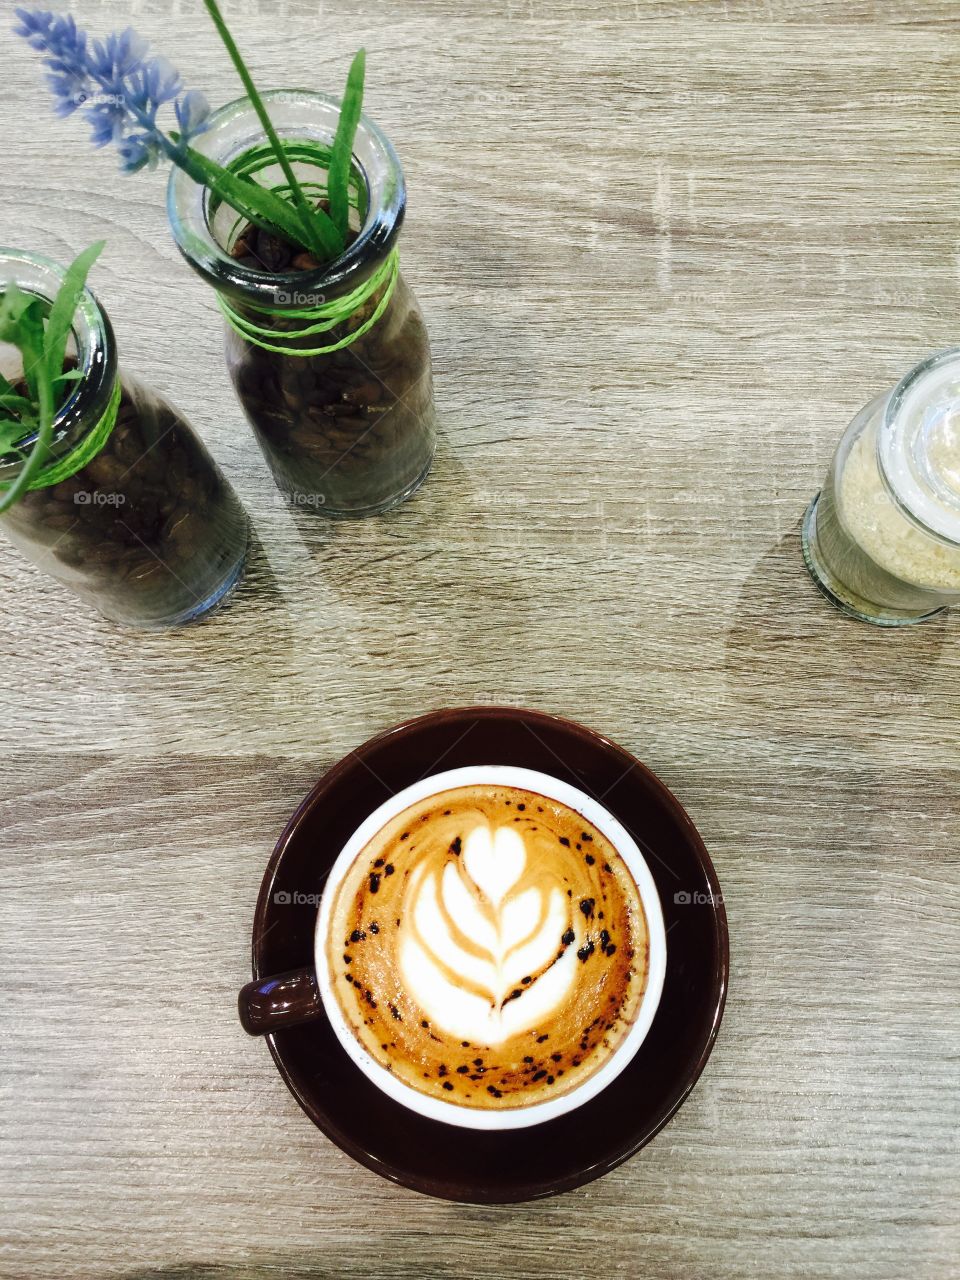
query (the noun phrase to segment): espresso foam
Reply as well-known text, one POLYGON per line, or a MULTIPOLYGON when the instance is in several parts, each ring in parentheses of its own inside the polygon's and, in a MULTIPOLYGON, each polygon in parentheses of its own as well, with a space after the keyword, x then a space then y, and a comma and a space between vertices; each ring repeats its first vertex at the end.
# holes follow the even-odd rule
POLYGON ((647 979, 648 934, 638 891, 622 858, 598 829, 562 803, 518 788, 482 785, 452 789, 417 803, 390 821, 364 848, 337 889, 330 916, 327 955, 334 993, 355 1036, 376 1061, 419 1092, 479 1109, 521 1107, 566 1093, 595 1072, 609 1058, 635 1018, 647 979))

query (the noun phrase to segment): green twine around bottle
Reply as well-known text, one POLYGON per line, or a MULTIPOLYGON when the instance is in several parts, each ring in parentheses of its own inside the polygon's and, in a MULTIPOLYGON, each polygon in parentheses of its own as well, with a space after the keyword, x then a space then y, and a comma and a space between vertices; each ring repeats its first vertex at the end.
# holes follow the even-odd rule
MULTIPOLYGON (((216 291, 217 302, 227 322, 244 340, 272 353, 306 358, 331 354, 349 346, 369 331, 383 315, 392 296, 399 273, 399 252, 396 247, 369 277, 350 293, 312 307, 262 310, 249 308, 259 315, 284 321, 306 321, 303 325, 282 329, 261 325, 240 312, 222 292, 216 291), (305 340, 327 332, 346 321, 382 287, 383 293, 370 317, 361 325, 336 342, 309 348, 302 345, 305 340)), ((283 147, 289 159, 324 168, 329 166, 331 151, 330 145, 309 139, 284 140, 283 147)), ((272 147, 262 143, 246 151, 226 167, 239 177, 250 178, 276 161, 272 147)), ((366 218, 368 193, 360 172, 355 166, 351 176, 349 203, 359 212, 361 222, 366 218)), ((325 182, 303 181, 302 189, 323 197, 327 190, 325 182)), ((270 187, 277 194, 290 193, 286 183, 278 183, 270 187)), ((234 233, 242 219, 233 226, 234 233)))
MULTIPOLYGON (((122 391, 119 376, 115 382, 106 410, 98 422, 73 449, 56 461, 42 468, 27 486, 28 491, 35 491, 51 487, 71 477, 81 470, 100 453, 113 431, 117 420, 122 391)), ((0 489, 5 490, 11 488, 11 483, 0 481, 0 489)))
POLYGON ((395 248, 371 276, 350 293, 314 307, 272 310, 265 314, 283 319, 309 321, 304 326, 280 331, 259 325, 239 313, 221 293, 217 293, 218 304, 230 326, 244 339, 265 350, 278 354, 305 357, 327 355, 349 346, 372 328, 384 313, 395 288, 399 272, 399 251, 395 248), (336 342, 317 347, 305 348, 298 344, 309 337, 326 332, 343 323, 384 285, 384 291, 371 315, 360 326, 336 342))

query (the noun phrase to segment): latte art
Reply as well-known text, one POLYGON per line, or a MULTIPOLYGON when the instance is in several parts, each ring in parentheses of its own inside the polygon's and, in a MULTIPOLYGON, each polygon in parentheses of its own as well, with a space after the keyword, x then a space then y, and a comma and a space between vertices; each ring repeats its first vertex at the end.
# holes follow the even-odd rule
POLYGON ((648 962, 647 927, 637 888, 621 856, 598 829, 563 803, 518 788, 483 784, 452 789, 418 802, 389 821, 363 849, 337 888, 331 911, 326 951, 333 992, 354 1035, 375 1060, 412 1088, 462 1106, 496 1108, 525 1106, 572 1090, 608 1060, 634 1020, 645 987, 648 962))
POLYGON ((467 834, 460 858, 445 862, 441 872, 424 863, 412 875, 407 897, 408 911, 400 926, 399 962, 406 989, 435 1025, 451 1035, 494 1046, 548 1018, 565 1000, 575 980, 576 954, 569 948, 557 953, 558 942, 570 921, 569 901, 559 883, 528 883, 523 879, 527 861, 524 840, 515 827, 488 828, 480 825, 467 834))

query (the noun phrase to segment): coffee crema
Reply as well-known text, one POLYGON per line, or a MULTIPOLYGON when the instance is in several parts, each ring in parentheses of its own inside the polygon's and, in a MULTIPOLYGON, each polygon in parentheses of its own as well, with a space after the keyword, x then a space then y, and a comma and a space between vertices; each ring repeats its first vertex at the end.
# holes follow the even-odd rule
POLYGON ((467 1107, 493 1109, 525 1107, 572 1091, 609 1060, 636 1017, 647 980, 649 957, 648 927, 638 891, 627 865, 609 840, 585 818, 561 802, 515 787, 480 784, 450 789, 417 802, 389 821, 365 846, 335 892, 325 947, 332 989, 351 1030, 372 1058, 418 1092, 467 1107))

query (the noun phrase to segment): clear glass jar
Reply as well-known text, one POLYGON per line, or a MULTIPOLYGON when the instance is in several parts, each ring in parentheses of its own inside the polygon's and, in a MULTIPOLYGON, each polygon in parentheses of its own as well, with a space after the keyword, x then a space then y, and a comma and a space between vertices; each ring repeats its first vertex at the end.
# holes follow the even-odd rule
MULTIPOLYGON (((211 202, 210 193, 177 168, 171 174, 167 203, 173 234, 186 259, 244 321, 275 333, 278 343, 300 349, 281 352, 268 350, 227 324, 226 363, 240 402, 281 491, 292 505, 309 508, 329 517, 361 517, 379 513, 409 498, 424 481, 434 458, 436 431, 429 344, 422 316, 411 291, 399 276, 382 314, 362 336, 330 354, 300 354, 318 347, 317 336, 287 339, 291 330, 304 327, 277 314, 302 300, 318 299, 326 303, 350 295, 383 268, 396 245, 405 211, 405 185, 399 161, 388 139, 365 117, 361 117, 355 138, 354 173, 365 194, 356 237, 336 261, 314 270, 266 271, 240 262, 229 252, 243 228, 234 211, 211 202)), ((336 133, 339 100, 315 93, 275 91, 263 97, 301 183, 315 183, 326 176, 315 164, 296 157, 296 143, 329 145, 336 133)), ((227 168, 265 151, 263 130, 248 98, 221 109, 195 145, 227 168)), ((323 346, 344 340, 368 320, 385 293, 384 284, 345 321, 323 334, 323 346)), ((281 182, 280 167, 266 163, 257 168, 256 180, 267 187, 281 182)))
POLYGON ((823 488, 807 509, 802 531, 803 551, 808 568, 821 591, 846 614, 878 625, 894 626, 918 622, 960 601, 960 348, 935 354, 917 366, 891 391, 872 401, 856 416, 839 442, 823 488))
MULTIPOLYGON (((98 426, 117 395, 116 422, 99 451, 76 472, 52 486, 30 490, 0 518, 0 527, 13 544, 43 571, 60 581, 114 622, 140 627, 163 628, 197 619, 225 599, 242 575, 248 542, 248 522, 240 502, 206 448, 182 416, 153 391, 119 369, 113 332, 108 316, 88 289, 80 300, 68 353, 83 374, 56 416, 49 467, 77 449, 98 426)), ((23 290, 52 301, 64 277, 61 267, 41 257, 0 249, 0 293, 13 281, 23 290)), ((23 370, 18 351, 11 347, 3 354, 4 374, 15 383, 23 370)), ((0 459, 0 482, 8 487, 20 472, 20 458, 0 459)))

